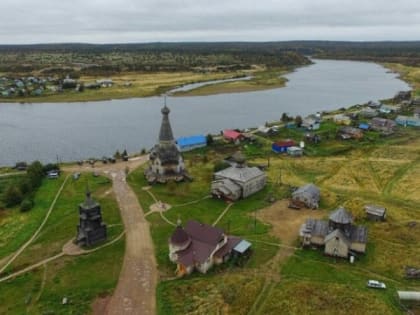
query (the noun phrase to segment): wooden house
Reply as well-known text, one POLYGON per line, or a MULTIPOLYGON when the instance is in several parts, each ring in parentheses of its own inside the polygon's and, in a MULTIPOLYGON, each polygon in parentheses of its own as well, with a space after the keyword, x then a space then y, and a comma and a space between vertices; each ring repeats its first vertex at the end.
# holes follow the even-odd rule
POLYGON ((353 219, 350 213, 341 207, 331 213, 329 217, 329 221, 312 219, 308 219, 300 228, 300 235, 302 243, 305 246, 311 245, 320 246, 324 246, 324 252, 325 254, 337 257, 347 257, 351 251, 361 253, 365 253, 368 233, 366 227, 353 225, 353 219))
POLYGON ((301 202, 305 204, 305 206, 311 209, 316 209, 319 207, 320 195, 320 189, 316 186, 313 184, 307 184, 305 185, 300 187, 292 193, 292 199, 295 201, 301 202))
POLYGON ((351 118, 349 116, 342 114, 338 114, 333 116, 333 120, 336 124, 343 125, 350 125, 351 123, 351 118))
POLYGON ((368 219, 372 221, 384 221, 386 218, 386 208, 380 206, 374 205, 366 205, 365 207, 365 211, 368 219))
POLYGON ((234 130, 228 129, 227 129, 223 131, 223 136, 225 140, 230 141, 228 142, 238 143, 243 139, 243 135, 239 132, 234 130))
POLYGON ((177 274, 181 276, 186 274, 190 274, 195 270, 205 274, 214 264, 220 264, 226 262, 230 258, 232 254, 237 255, 245 255, 249 251, 252 244, 238 237, 226 235, 222 229, 201 223, 191 219, 183 228, 179 222, 175 230, 168 241, 169 249, 169 259, 173 262, 177 264, 177 274))
POLYGON ((372 130, 378 131, 385 135, 388 135, 393 133, 396 126, 396 122, 392 120, 376 117, 375 117, 371 120, 370 125, 372 130))
POLYGON ((267 178, 265 173, 256 167, 249 167, 239 162, 238 164, 215 173, 211 186, 211 193, 214 197, 221 198, 233 201, 244 198, 261 190, 265 187, 267 178))
POLYGON ((350 246, 351 246, 350 242, 346 236, 345 236, 341 230, 337 229, 332 232, 326 236, 324 241, 325 247, 324 253, 327 255, 337 257, 347 258, 349 253, 350 246))
POLYGON ((344 126, 339 129, 339 135, 348 135, 350 138, 355 139, 359 139, 363 138, 363 132, 361 129, 347 126, 344 126))

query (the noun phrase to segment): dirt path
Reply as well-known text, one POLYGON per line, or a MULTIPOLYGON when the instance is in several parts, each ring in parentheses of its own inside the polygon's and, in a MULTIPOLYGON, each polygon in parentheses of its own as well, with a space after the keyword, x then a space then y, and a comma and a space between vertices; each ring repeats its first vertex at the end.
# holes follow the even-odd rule
MULTIPOLYGON (((135 194, 126 182, 125 170, 117 167, 113 169, 112 164, 106 172, 113 180, 113 189, 118 201, 125 228, 126 236, 126 244, 124 260, 118 284, 115 291, 106 308, 106 314, 155 314, 156 310, 156 306, 155 292, 157 280, 157 268, 154 253, 153 243, 151 237, 148 223, 144 217, 143 211, 139 203, 135 194)), ((134 169, 133 164, 129 168, 134 169)), ((138 163, 144 162, 144 159, 138 163)))
POLYGON ((149 225, 144 216, 144 214, 135 194, 126 182, 126 170, 133 170, 147 161, 147 156, 137 157, 127 162, 121 162, 114 164, 98 164, 93 167, 88 165, 67 167, 67 170, 82 172, 94 171, 97 172, 102 172, 112 179, 113 183, 113 190, 116 196, 120 209, 125 229, 126 241, 124 260, 118 283, 113 295, 109 300, 106 307, 96 307, 94 302, 93 313, 99 315, 107 314, 111 315, 132 314, 139 315, 156 314, 156 302, 155 293, 158 273, 154 253, 154 248, 150 232, 149 225))
POLYGON ((279 247, 279 249, 275 256, 264 265, 263 270, 265 270, 265 282, 262 290, 255 300, 253 305, 247 315, 259 315, 263 309, 266 302, 276 284, 281 280, 280 272, 281 266, 296 250, 295 243, 298 238, 299 230, 300 226, 304 223, 306 219, 310 217, 315 218, 321 218, 325 213, 321 210, 311 210, 307 209, 295 210, 288 208, 289 200, 281 200, 264 209, 258 210, 258 218, 272 225, 272 229, 270 233, 281 240, 281 244, 270 244, 279 247))

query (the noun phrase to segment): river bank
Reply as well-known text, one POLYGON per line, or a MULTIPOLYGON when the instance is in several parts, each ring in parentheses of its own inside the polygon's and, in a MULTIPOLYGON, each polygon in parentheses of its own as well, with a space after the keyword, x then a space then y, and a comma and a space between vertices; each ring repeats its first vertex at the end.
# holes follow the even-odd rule
POLYGON ((255 72, 249 80, 237 80, 206 85, 186 91, 179 91, 172 94, 175 96, 203 96, 220 94, 231 93, 239 93, 272 89, 284 87, 288 80, 282 76, 294 70, 292 69, 266 69, 264 70, 255 72))
POLYGON ((382 65, 394 72, 398 73, 400 78, 411 86, 415 94, 412 96, 415 96, 420 97, 420 67, 408 66, 400 64, 392 63, 386 63, 382 65))
MULTIPOLYGON (((223 72, 169 72, 147 73, 126 73, 118 75, 114 75, 109 78, 114 83, 109 87, 103 87, 95 89, 84 88, 82 92, 74 89, 69 89, 62 92, 55 92, 45 91, 43 95, 37 96, 20 96, 4 97, 0 98, 0 103, 57 103, 80 102, 103 101, 116 99, 142 98, 162 95, 183 86, 187 86, 192 84, 209 82, 209 84, 193 90, 177 92, 172 94, 174 96, 211 95, 216 94, 240 92, 248 92, 283 87, 287 80, 281 76, 294 69, 277 69, 266 68, 262 66, 255 66, 250 70, 243 70, 223 72), (232 82, 216 82, 220 80, 228 80, 232 82), (242 81, 245 77, 251 80, 242 81)), ((84 82, 85 87, 93 83, 100 77, 83 76, 77 81, 84 82)))

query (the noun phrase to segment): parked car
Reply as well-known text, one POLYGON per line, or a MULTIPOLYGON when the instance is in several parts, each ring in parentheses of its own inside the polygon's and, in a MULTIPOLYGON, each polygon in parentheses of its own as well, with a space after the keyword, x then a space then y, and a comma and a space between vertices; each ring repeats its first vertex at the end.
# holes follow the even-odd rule
POLYGON ((47 173, 47 178, 52 179, 57 179, 59 176, 59 171, 57 170, 52 170, 47 173))
POLYGON ((382 289, 386 289, 386 287, 385 283, 377 281, 378 280, 368 280, 367 283, 367 287, 374 288, 382 289))

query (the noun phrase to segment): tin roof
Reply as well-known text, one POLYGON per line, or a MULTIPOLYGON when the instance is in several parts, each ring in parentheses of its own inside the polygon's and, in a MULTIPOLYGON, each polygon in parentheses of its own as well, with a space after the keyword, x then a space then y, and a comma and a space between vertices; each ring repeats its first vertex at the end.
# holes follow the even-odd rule
POLYGON ((180 147, 195 145, 200 144, 206 144, 207 142, 207 140, 205 136, 203 135, 195 135, 193 136, 185 137, 181 137, 177 139, 177 142, 180 147))
POLYGON ((254 178, 258 177, 266 174, 258 168, 256 167, 230 167, 228 168, 215 173, 215 177, 218 178, 218 177, 227 178, 233 181, 244 182, 246 182, 254 178))

